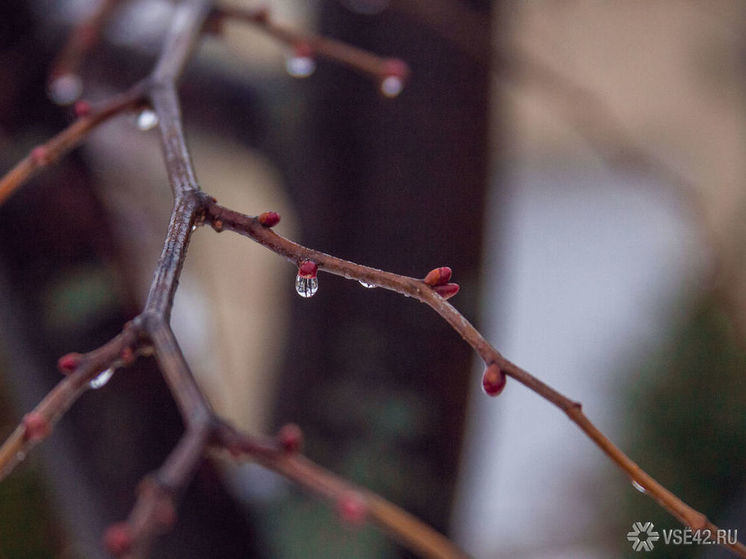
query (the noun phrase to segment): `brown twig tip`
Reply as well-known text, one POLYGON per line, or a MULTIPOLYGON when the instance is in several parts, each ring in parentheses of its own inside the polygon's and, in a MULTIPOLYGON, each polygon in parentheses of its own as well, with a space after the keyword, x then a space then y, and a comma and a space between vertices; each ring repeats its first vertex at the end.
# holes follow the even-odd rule
POLYGON ((368 506, 366 501, 360 493, 350 490, 342 494, 337 501, 337 511, 341 519, 347 524, 353 526, 360 526, 365 522, 368 512, 368 506))
POLYGON ((32 162, 37 165, 45 165, 51 162, 51 155, 49 149, 45 146, 41 145, 35 147, 31 150, 30 155, 32 162))
POLYGON ((305 260, 299 265, 298 270, 298 276, 305 279, 311 279, 317 277, 318 265, 314 262, 309 260, 305 260))
POLYGON ((432 270, 426 275, 424 279, 424 283, 432 287, 445 284, 449 282, 452 275, 452 270, 448 267, 440 267, 432 270))
POLYGON ((66 375, 70 374, 75 371, 79 365, 82 358, 82 354, 73 352, 64 355, 58 359, 57 365, 58 369, 62 374, 66 375))
POLYGON ((300 451, 303 443, 303 433, 297 424, 287 424, 280 429, 277 435, 277 439, 283 450, 289 453, 296 453, 300 451))
POLYGON ((431 288, 438 294, 445 299, 448 299, 454 296, 459 292, 460 288, 459 284, 453 283, 447 283, 447 284, 435 286, 431 288))
POLYGON ((133 543, 133 539, 130 527, 127 523, 117 523, 108 527, 103 539, 105 548, 113 555, 118 556, 125 554, 130 551, 133 543))
POLYGON ((80 100, 75 103, 74 108, 74 112, 77 117, 80 118, 87 116, 91 113, 91 106, 89 102, 84 100, 80 100))
POLYGON ((397 97, 403 90, 407 79, 409 75, 409 68, 407 64, 401 60, 397 59, 385 59, 381 65, 380 84, 380 90, 383 95, 390 98, 397 97))
POLYGON ((485 393, 490 396, 495 397, 497 396, 502 392, 506 385, 506 376, 497 364, 493 363, 485 369, 482 380, 482 386, 485 393))
POLYGON ((262 213, 258 216, 258 221, 262 226, 270 228, 275 226, 280 222, 281 216, 277 212, 271 211, 267 211, 262 213))
POLYGON ((383 78, 388 77, 394 77, 399 78, 402 82, 406 82, 410 75, 410 69, 407 63, 400 59, 393 58, 383 60, 381 73, 383 78))
POLYGON ((24 439, 28 441, 35 442, 41 441, 49 435, 51 431, 51 426, 49 420, 42 414, 38 412, 30 412, 24 416, 23 420, 24 432, 24 439))

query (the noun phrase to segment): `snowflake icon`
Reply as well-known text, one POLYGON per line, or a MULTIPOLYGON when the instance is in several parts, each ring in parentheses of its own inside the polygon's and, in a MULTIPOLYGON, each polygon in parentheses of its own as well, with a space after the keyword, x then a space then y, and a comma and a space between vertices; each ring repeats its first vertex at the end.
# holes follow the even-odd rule
POLYGON ((632 542, 632 547, 634 551, 652 551, 654 547, 654 542, 660 539, 659 533, 655 530, 652 522, 643 523, 638 521, 633 524, 632 530, 627 533, 627 540, 632 542))

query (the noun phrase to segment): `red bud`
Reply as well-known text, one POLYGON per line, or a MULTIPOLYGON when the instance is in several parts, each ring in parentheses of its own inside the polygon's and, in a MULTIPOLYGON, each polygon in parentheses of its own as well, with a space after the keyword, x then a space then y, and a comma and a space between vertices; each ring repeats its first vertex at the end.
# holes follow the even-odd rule
POLYGON ((77 117, 84 117, 89 115, 91 111, 91 106, 86 100, 80 100, 75 103, 74 107, 74 111, 77 117))
POLYGON ((485 370, 482 381, 482 385, 484 390, 487 395, 495 397, 501 393, 505 387, 506 383, 506 376, 497 364, 491 363, 485 370))
POLYGON ((424 283, 432 287, 445 284, 450 280, 452 273, 451 268, 447 267, 440 267, 430 271, 424 279, 424 283))
POLYGON ((262 226, 270 228, 275 226, 281 220, 280 215, 276 212, 272 211, 264 212, 258 216, 258 221, 262 226))
POLYGON ((363 524, 367 516, 368 508, 363 496, 354 491, 347 491, 337 500, 337 510, 342 520, 351 525, 355 526, 359 526, 363 524))
POLYGON ((51 431, 51 427, 47 418, 42 414, 38 412, 30 412, 24 416, 23 420, 24 432, 24 438, 29 441, 39 441, 47 437, 51 431))
POLYGON ((287 452, 294 453, 299 451, 303 442, 303 435, 301 430, 296 424, 287 424, 282 427, 278 433, 277 438, 283 449, 287 452))
POLYGON ((51 161, 51 157, 48 148, 45 146, 36 146, 31 151, 31 158, 34 163, 41 165, 49 163, 51 161))
POLYGON ((76 353, 72 352, 60 357, 57 363, 58 368, 61 373, 66 375, 72 373, 77 368, 80 363, 82 356, 80 353, 76 353))
POLYGON ((308 260, 302 262, 299 266, 298 271, 298 275, 304 278, 310 279, 311 278, 315 278, 317 275, 318 266, 315 262, 308 260))
POLYGON ((458 284, 454 283, 446 283, 448 284, 434 286, 432 289, 442 297, 445 299, 449 299, 458 293, 460 288, 458 284))
POLYGON ((126 553, 131 549, 133 541, 131 531, 129 525, 126 523, 116 523, 107 528, 104 538, 104 544, 109 552, 116 556, 122 555, 126 553))
POLYGON ((403 82, 409 75, 410 71, 408 66, 403 60, 392 58, 383 61, 381 74, 385 77, 395 77, 401 79, 403 82))
POLYGON ((311 58, 314 53, 313 47, 308 42, 300 41, 295 43, 293 47, 294 51, 294 56, 301 58, 311 58))

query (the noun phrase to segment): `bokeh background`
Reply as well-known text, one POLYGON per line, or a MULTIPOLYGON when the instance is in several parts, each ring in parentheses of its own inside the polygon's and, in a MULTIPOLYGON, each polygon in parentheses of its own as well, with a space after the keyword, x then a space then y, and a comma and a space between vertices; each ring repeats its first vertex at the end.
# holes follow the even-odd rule
MULTIPOLYGON (((231 24, 205 40, 181 83, 184 118, 200 184, 223 204, 252 215, 271 208, 284 216, 277 231, 306 245, 374 267, 419 277, 435 266, 451 265, 462 290, 452 301, 504 354, 582 404, 586 413, 652 475, 722 527, 746 533, 744 479, 746 303, 744 124, 745 5, 737 0, 635 2, 436 0, 274 0, 266 4, 279 22, 325 34, 410 63, 412 78, 398 98, 385 98, 371 79, 322 60, 305 80, 287 75, 290 50, 245 25, 231 24)), ((476 558, 635 557, 626 536, 635 521, 653 521, 659 531, 680 525, 639 492, 560 412, 514 382, 494 401, 479 391, 481 368, 469 348, 424 305, 322 273, 318 294, 306 301, 293 292, 293 266, 245 239, 206 229, 195 232, 172 318, 181 345, 216 409, 246 430, 268 434, 290 420, 304 428, 307 454, 322 465, 384 495, 443 531, 476 558)), ((134 113, 106 123, 78 150, 40 175, 0 207, 0 432, 3 437, 58 379, 55 360, 68 351, 88 351, 112 337, 143 303, 166 228, 171 200, 155 131, 141 131, 134 113)), ((106 525, 127 517, 139 478, 158 467, 180 435, 183 425, 153 362, 145 359, 83 396, 54 432, 0 487, 0 559, 105 557, 99 541, 106 525)), ((177 528, 159 541, 154 557, 410 557, 375 528, 352 529, 341 524, 332 509, 255 465, 206 462, 183 498, 177 528)), ((90 0, 7 0, 0 9, 0 163, 3 171, 71 121, 70 109, 53 104, 46 95, 46 75, 70 28, 96 5, 90 0)), ((83 69, 84 97, 95 102, 123 89, 149 73, 175 6, 170 0, 121 0, 83 69)), ((660 557, 719 557, 726 552, 709 547, 658 545, 649 555, 660 557)))

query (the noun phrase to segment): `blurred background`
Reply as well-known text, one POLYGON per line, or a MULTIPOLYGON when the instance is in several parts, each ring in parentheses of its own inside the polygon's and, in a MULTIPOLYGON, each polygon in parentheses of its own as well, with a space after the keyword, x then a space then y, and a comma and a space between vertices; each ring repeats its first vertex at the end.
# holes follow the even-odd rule
MULTIPOLYGON (((462 290, 452 301, 505 355, 583 405, 590 418, 652 475, 720 526, 746 534, 744 336, 746 323, 744 62, 744 4, 736 0, 631 2, 438 0, 274 0, 266 4, 277 21, 409 62, 412 81, 392 100, 371 79, 321 59, 307 78, 295 79, 293 52, 254 29, 237 23, 205 38, 181 85, 184 119, 200 185, 223 204, 252 215, 271 208, 283 216, 277 232, 335 256, 419 278, 436 266, 451 266, 462 290)), ((293 293, 294 267, 246 239, 201 228, 194 235, 171 321, 188 359, 215 408, 241 428, 265 434, 292 420, 305 431, 307 455, 331 470, 380 493, 445 532, 475 558, 634 557, 626 535, 636 521, 653 521, 659 531, 680 526, 639 491, 557 410, 513 381, 496 401, 479 391, 481 370, 468 346, 426 307, 393 294, 321 273, 319 293, 307 301, 293 293)), ((112 337, 141 309, 161 247, 172 203, 156 133, 134 113, 107 122, 79 149, 29 183, 0 208, 0 437, 57 382, 56 358, 70 351, 89 351, 112 337)), ((127 517, 139 479, 160 465, 182 432, 182 424, 153 360, 141 359, 100 389, 86 393, 43 444, 0 487, 0 559, 104 557, 99 538, 108 524, 127 517)), ((377 528, 345 528, 332 509, 257 466, 208 461, 183 497, 178 525, 158 542, 154 557, 410 557, 377 528)), ((72 120, 71 110, 47 99, 47 74, 71 27, 96 7, 92 0, 8 0, 0 9, 0 163, 4 171, 72 120)), ((121 0, 82 70, 83 97, 95 102, 124 89, 149 73, 176 4, 168 0, 121 0)), ((661 557, 719 557, 726 552, 708 547, 661 545, 647 555, 661 557)))

